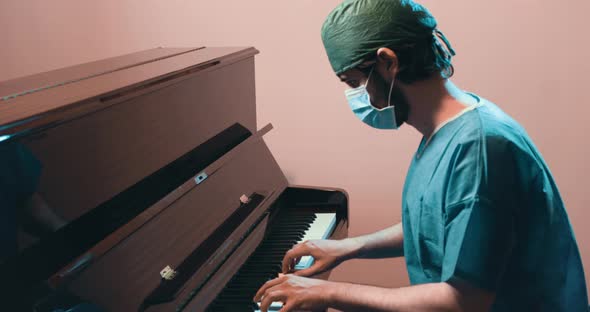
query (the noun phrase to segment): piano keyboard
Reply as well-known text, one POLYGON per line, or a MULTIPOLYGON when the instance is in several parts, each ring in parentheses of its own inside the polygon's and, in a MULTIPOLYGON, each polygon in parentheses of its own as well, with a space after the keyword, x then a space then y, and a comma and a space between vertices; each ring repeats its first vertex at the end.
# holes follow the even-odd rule
MULTIPOLYGON (((322 239, 327 239, 330 235, 335 226, 336 221, 336 217, 335 213, 319 213, 315 214, 315 218, 309 229, 305 234, 303 238, 298 241, 297 243, 303 242, 307 240, 322 239)), ((308 268, 313 264, 314 258, 310 256, 303 256, 300 260, 295 266, 295 270, 299 270, 303 269, 308 268)))
MULTIPOLYGON (((254 295, 265 282, 276 277, 282 271, 282 260, 284 255, 293 245, 307 240, 328 238, 336 226, 336 213, 320 213, 293 211, 287 211, 279 214, 274 221, 268 234, 264 240, 225 287, 212 304, 208 307, 208 311, 242 311, 250 306, 250 311, 259 311, 258 304, 251 302, 254 295)), ((306 268, 313 264, 313 257, 303 257, 296 265, 297 270, 306 268)), ((275 311, 281 308, 281 303, 274 303, 269 311, 275 311)))

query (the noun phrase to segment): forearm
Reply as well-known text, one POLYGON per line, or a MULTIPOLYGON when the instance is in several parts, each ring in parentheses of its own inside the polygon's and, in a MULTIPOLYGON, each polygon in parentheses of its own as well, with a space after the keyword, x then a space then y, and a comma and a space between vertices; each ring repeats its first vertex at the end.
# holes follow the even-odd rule
POLYGON ((399 257, 403 255, 403 232, 402 223, 398 223, 398 224, 371 234, 349 238, 357 246, 352 258, 363 258, 367 259, 399 257))
MULTIPOLYGON (((328 286, 331 289, 327 290, 329 306, 342 311, 389 311, 402 312, 411 311, 426 312, 459 311, 467 311, 462 305, 460 293, 454 287, 446 283, 440 283, 426 284, 408 287, 391 289, 372 286, 360 285, 344 283, 333 283, 328 286)), ((471 309, 470 311, 480 311, 471 309)))

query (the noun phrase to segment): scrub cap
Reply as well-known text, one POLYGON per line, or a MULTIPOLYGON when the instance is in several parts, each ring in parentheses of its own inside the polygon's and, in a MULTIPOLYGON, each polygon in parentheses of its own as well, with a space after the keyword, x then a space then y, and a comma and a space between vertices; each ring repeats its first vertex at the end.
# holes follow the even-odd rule
MULTIPOLYGON (((425 7, 410 0, 345 0, 332 11, 326 19, 322 27, 321 34, 325 49, 334 72, 338 75, 357 66, 377 51, 381 47, 388 47, 395 51, 400 60, 401 71, 405 64, 410 71, 416 71, 413 76, 424 76, 420 71, 431 73, 437 70, 444 71, 450 68, 452 76, 452 67, 450 60, 455 53, 444 35, 437 28, 437 21, 425 7), (442 40, 447 47, 448 51, 443 49, 437 38, 442 40)), ((404 80, 412 80, 409 76, 404 80)))

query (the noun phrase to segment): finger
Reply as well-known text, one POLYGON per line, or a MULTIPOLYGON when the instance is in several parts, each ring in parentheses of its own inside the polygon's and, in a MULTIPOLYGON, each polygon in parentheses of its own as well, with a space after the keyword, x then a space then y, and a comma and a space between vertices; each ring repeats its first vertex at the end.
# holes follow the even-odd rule
POLYGON ((315 264, 310 267, 305 269, 299 270, 294 272, 293 275, 306 277, 307 276, 311 276, 320 272, 321 269, 318 263, 316 262, 315 264))
POLYGON ((288 273, 294 272, 296 269, 297 264, 301 261, 302 257, 303 256, 299 256, 293 259, 292 259, 290 268, 288 273))
POLYGON ((298 257, 291 259, 291 261, 288 273, 294 272, 296 268, 297 264, 301 259, 303 257, 299 256, 298 257))
POLYGON ((260 311, 263 312, 267 312, 268 309, 273 302, 285 302, 286 300, 286 296, 284 291, 280 290, 269 290, 264 296, 260 304, 260 311))
POLYGON ((281 309, 280 308, 279 312, 288 312, 295 311, 293 310, 295 306, 294 305, 294 304, 285 303, 281 309))
POLYGON ((286 277, 282 277, 276 278, 268 281, 264 284, 262 286, 258 291, 255 296, 254 295, 253 301, 257 302, 260 301, 261 296, 265 293, 266 290, 281 283, 285 280, 286 277))
POLYGON ((297 244, 290 249, 286 252, 283 258, 281 266, 281 271, 284 273, 288 273, 291 269, 293 266, 293 260, 295 257, 295 253, 299 247, 298 246, 297 244))
POLYGON ((282 263, 282 272, 285 273, 289 272, 292 260, 297 258, 308 254, 308 251, 306 246, 302 244, 297 244, 299 245, 296 245, 288 251, 287 252, 284 257, 282 263))

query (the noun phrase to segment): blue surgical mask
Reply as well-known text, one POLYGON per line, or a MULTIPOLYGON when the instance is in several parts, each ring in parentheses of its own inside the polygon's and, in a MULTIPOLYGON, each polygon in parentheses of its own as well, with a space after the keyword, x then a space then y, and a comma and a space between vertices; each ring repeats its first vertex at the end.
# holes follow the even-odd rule
POLYGON ((370 97, 366 88, 370 80, 374 67, 370 71, 366 84, 353 89, 349 89, 345 91, 345 95, 353 112, 361 121, 370 126, 377 129, 388 129, 393 130, 399 128, 395 115, 395 107, 389 104, 394 81, 391 84, 388 99, 388 106, 384 108, 379 109, 371 105, 370 97))

